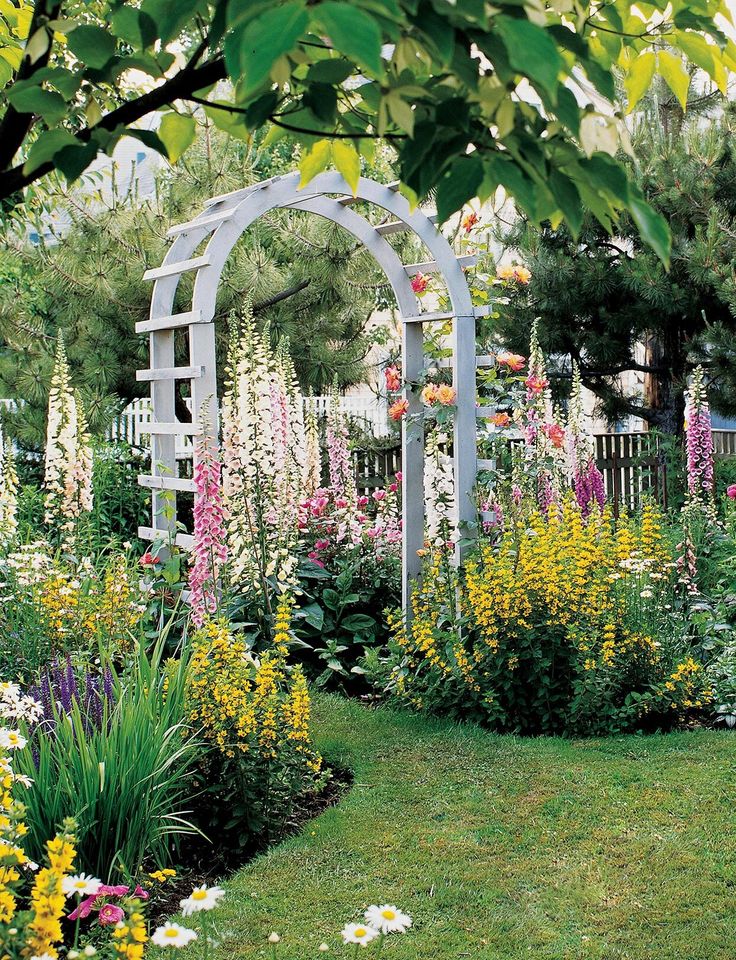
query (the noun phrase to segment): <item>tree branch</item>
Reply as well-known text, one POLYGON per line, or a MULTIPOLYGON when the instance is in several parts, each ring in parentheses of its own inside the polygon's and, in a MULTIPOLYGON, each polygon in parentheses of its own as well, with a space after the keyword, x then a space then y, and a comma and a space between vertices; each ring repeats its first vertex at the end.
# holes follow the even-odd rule
POLYGON ((310 285, 310 279, 305 279, 270 298, 255 304, 252 309, 254 313, 259 313, 300 292, 310 285))
MULTIPOLYGON (((34 120, 34 113, 20 113, 9 104, 0 124, 0 169, 5 169, 12 161, 30 130, 34 120)), ((28 37, 29 41, 39 29, 45 29, 44 22, 58 18, 61 2, 55 2, 47 12, 45 0, 37 0, 32 17, 28 37)), ((49 36, 49 46, 44 54, 32 63, 28 57, 24 54, 14 83, 28 79, 40 69, 47 65, 50 57, 52 41, 49 36)))
MULTIPOLYGON (((189 64, 173 77, 147 93, 124 104, 104 116, 94 128, 85 128, 75 135, 81 146, 89 141, 94 131, 100 129, 111 131, 121 126, 127 127, 151 113, 179 99, 189 99, 191 94, 226 78, 225 60, 220 56, 196 68, 189 64)), ((0 175, 0 200, 8 198, 53 170, 55 165, 50 161, 25 174, 23 164, 19 165, 0 175)))

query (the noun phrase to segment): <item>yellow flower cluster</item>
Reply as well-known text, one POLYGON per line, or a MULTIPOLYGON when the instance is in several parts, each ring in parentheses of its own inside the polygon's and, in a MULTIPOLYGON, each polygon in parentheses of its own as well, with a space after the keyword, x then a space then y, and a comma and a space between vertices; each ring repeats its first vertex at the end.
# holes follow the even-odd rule
MULTIPOLYGON (((135 571, 130 570, 124 556, 112 560, 103 577, 98 577, 91 571, 68 570, 55 565, 32 582, 29 598, 38 611, 53 641, 62 645, 67 638, 103 636, 108 649, 120 650, 130 646, 130 632, 140 620, 145 610, 145 605, 136 586, 135 571)), ((26 596, 20 596, 21 603, 26 596)))
POLYGON ((701 708, 712 701, 715 693, 704 675, 703 667, 690 656, 679 664, 664 685, 664 690, 659 694, 667 699, 670 708, 682 715, 687 711, 701 708))
POLYGON ((310 717, 310 700, 304 675, 299 665, 287 669, 284 637, 288 639, 291 603, 285 600, 279 603, 273 649, 267 651, 259 660, 252 656, 243 642, 232 635, 225 621, 208 621, 193 637, 194 650, 189 668, 189 701, 190 717, 225 756, 297 765, 314 774, 321 769, 321 757, 312 749, 309 731, 310 717))
POLYGON ((146 924, 143 914, 133 910, 127 918, 116 926, 112 933, 112 948, 116 957, 126 958, 126 960, 142 960, 144 953, 144 946, 148 939, 146 924))
MULTIPOLYGON (((659 601, 670 582, 674 564, 662 530, 662 519, 656 506, 647 503, 638 518, 624 516, 616 522, 607 508, 584 518, 573 498, 559 506, 552 503, 546 515, 537 510, 520 518, 495 541, 482 540, 459 572, 450 566, 443 552, 431 552, 425 562, 422 580, 412 596, 412 617, 408 625, 397 615, 389 620, 394 639, 404 653, 404 661, 394 673, 397 693, 418 708, 429 698, 460 701, 448 681, 457 681, 496 723, 515 722, 497 711, 514 709, 514 696, 527 697, 532 674, 539 682, 559 684, 559 703, 572 701, 580 690, 613 693, 611 703, 622 706, 629 690, 653 690, 666 679, 668 668, 658 641, 656 618, 661 613, 659 601), (499 707, 499 695, 507 706, 499 707)), ((677 701, 701 705, 704 698, 693 695, 677 701)))

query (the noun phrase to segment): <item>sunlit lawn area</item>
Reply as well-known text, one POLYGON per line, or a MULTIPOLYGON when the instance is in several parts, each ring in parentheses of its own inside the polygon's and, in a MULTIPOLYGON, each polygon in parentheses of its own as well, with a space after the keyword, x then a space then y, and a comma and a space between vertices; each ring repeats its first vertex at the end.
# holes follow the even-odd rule
POLYGON ((356 782, 348 795, 294 838, 239 872, 231 882, 221 918, 227 936, 219 955, 251 957, 265 954, 267 936, 275 929, 282 937, 279 954, 289 958, 314 957, 321 940, 337 946, 339 928, 373 902, 396 902, 416 919, 410 934, 387 941, 384 952, 394 957, 635 958, 730 960, 736 927, 736 837, 734 833, 733 787, 736 764, 733 738, 726 733, 702 732, 589 740, 520 739, 378 709, 374 711, 337 698, 324 698, 317 705, 320 747, 332 763, 353 768, 356 782))

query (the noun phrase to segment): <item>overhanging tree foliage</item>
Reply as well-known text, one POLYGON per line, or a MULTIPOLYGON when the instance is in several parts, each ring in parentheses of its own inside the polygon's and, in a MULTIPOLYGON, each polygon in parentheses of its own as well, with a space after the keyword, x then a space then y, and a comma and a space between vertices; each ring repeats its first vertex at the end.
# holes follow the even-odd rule
POLYGON ((0 198, 13 203, 20 192, 54 169, 75 180, 101 150, 109 152, 124 133, 139 137, 175 161, 196 137, 191 107, 200 103, 215 121, 243 138, 267 124, 276 136, 287 132, 310 148, 301 165, 305 181, 332 162, 354 183, 360 168, 359 155, 371 152, 375 138, 388 138, 396 146, 402 183, 421 200, 435 187, 441 220, 476 195, 485 200, 500 185, 508 190, 533 221, 566 222, 574 233, 580 229, 585 207, 610 231, 620 210, 627 210, 647 242, 665 262, 669 253, 668 230, 614 156, 622 129, 615 113, 614 71, 625 74, 629 100, 636 103, 658 71, 681 99, 687 88, 686 60, 698 65, 725 91, 726 70, 736 66, 736 46, 715 26, 716 14, 731 19, 726 0, 659 0, 655 2, 576 0, 486 3, 482 0, 254 0, 240 3, 224 0, 143 0, 138 4, 112 0, 86 4, 76 0, 8 0, 0 14, 0 79, 4 81, 0 142, 0 198), (135 127, 139 120, 164 109, 157 131, 135 127), (227 97, 214 85, 229 77, 234 93, 227 97), (143 92, 132 71, 149 76, 151 89, 143 92))
POLYGON ((540 317, 540 336, 545 350, 557 359, 557 388, 563 395, 570 382, 571 361, 578 362, 585 384, 600 397, 602 411, 611 422, 633 414, 666 433, 682 431, 684 408, 683 392, 689 371, 702 360, 721 389, 712 398, 721 409, 734 410, 730 393, 736 336, 736 280, 732 271, 736 253, 736 116, 721 103, 716 105, 716 114, 683 127, 681 111, 663 97, 642 119, 635 142, 640 165, 634 172, 648 201, 669 223, 674 241, 669 273, 642 242, 631 219, 622 217, 616 236, 609 236, 592 217, 586 217, 577 240, 564 228, 536 228, 523 220, 504 236, 505 242, 516 249, 533 274, 528 286, 511 285, 509 304, 503 307, 497 332, 513 349, 523 349, 533 317, 540 317), (634 373, 642 383, 640 389, 625 375, 634 373))
MULTIPOLYGON (((34 447, 42 441, 49 380, 57 331, 63 332, 76 386, 80 388, 92 429, 102 430, 122 403, 148 393, 148 383, 136 384, 135 370, 148 364, 148 336, 135 334, 135 323, 148 318, 151 286, 140 279, 146 269, 159 263, 165 253, 167 229, 201 207, 206 198, 292 169, 291 152, 280 144, 267 148, 233 139, 208 125, 174 172, 164 168, 150 197, 140 198, 135 187, 108 197, 73 190, 58 198, 57 214, 68 214, 72 222, 39 246, 22 237, 8 237, 8 253, 0 267, 0 397, 22 398, 26 403, 13 422, 15 436, 34 447)), ((366 322, 384 295, 385 278, 371 257, 344 230, 317 217, 286 211, 263 218, 239 242, 225 269, 216 312, 221 320, 250 296, 259 324, 269 325, 274 342, 286 336, 303 390, 321 393, 336 383, 342 388, 364 380, 366 356, 382 329, 367 332, 366 322)), ((384 179, 391 179, 388 158, 378 157, 374 169, 384 179)), ((177 345, 182 366, 188 364, 185 337, 177 345)), ((228 330, 224 322, 217 324, 221 347, 224 351, 228 330)), ((409 242, 401 234, 391 241, 400 246, 409 242)), ((179 418, 187 419, 187 409, 180 403, 179 418)))

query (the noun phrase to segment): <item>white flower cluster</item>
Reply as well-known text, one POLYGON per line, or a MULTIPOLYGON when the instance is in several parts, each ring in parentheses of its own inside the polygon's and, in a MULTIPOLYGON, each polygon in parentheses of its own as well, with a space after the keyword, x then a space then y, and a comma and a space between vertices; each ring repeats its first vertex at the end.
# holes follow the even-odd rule
POLYGON ((258 332, 247 304, 242 316, 232 320, 226 387, 222 408, 223 491, 227 521, 231 576, 234 582, 249 585, 258 592, 264 575, 286 585, 295 577, 297 509, 309 471, 302 397, 287 346, 283 344, 275 352, 271 349, 268 332, 258 332), (269 543, 260 542, 264 532, 269 543))
POLYGON ((46 492, 45 503, 46 511, 45 518, 48 525, 61 521, 62 529, 71 530, 75 519, 83 512, 91 510, 93 503, 92 475, 93 465, 92 452, 81 402, 71 387, 68 363, 63 338, 59 336, 49 396, 44 481, 46 492))
POLYGON ((428 436, 425 450, 424 483, 427 537, 432 546, 443 547, 449 541, 455 539, 457 532, 452 522, 455 496, 453 472, 451 458, 441 450, 448 441, 447 435, 433 430, 428 436))
POLYGON ((5 547, 13 540, 17 530, 18 488, 18 478, 15 466, 15 459, 10 444, 5 444, 1 429, 0 432, 0 463, 1 467, 0 478, 0 546, 5 547))

